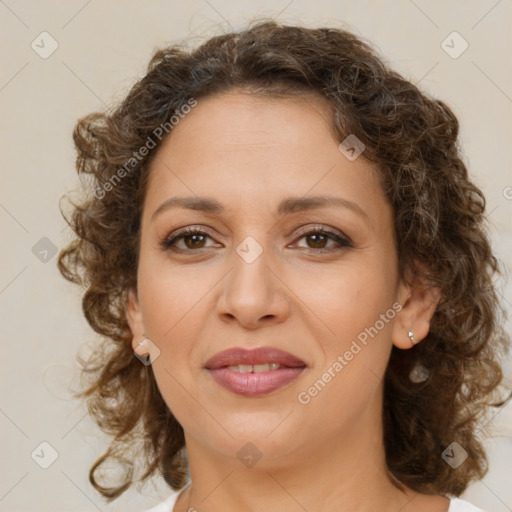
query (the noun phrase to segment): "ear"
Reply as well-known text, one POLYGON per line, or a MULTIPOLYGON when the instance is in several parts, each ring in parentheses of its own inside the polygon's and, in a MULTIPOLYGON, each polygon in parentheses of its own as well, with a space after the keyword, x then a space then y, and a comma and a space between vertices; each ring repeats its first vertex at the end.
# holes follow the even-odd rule
POLYGON ((126 317, 133 336, 132 339, 132 347, 134 351, 139 350, 138 348, 140 343, 145 337, 145 331, 143 323, 142 314, 138 298, 136 289, 132 287, 129 289, 126 304, 126 317))
MULTIPOLYGON (((423 280, 417 276, 407 282, 401 282, 399 287, 398 300, 402 307, 395 317, 392 333, 393 344, 398 348, 403 349, 409 349, 426 337, 429 331, 431 319, 440 300, 441 296, 441 292, 439 288, 429 285, 423 280), (414 336, 414 344, 408 334, 410 330, 414 336)), ((427 270, 425 266, 421 264, 416 265, 425 272, 427 270)))

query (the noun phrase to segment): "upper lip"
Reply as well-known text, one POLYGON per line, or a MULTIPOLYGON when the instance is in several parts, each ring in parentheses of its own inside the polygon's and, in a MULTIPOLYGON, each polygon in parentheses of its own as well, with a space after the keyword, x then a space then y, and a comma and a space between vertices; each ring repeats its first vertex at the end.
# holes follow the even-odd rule
POLYGON ((295 356, 278 348, 272 347, 261 347, 249 350, 242 348, 235 347, 223 351, 216 354, 205 363, 205 368, 210 369, 216 369, 233 365, 245 364, 248 365, 254 365, 268 363, 277 363, 284 366, 293 367, 302 367, 306 366, 304 362, 295 356))

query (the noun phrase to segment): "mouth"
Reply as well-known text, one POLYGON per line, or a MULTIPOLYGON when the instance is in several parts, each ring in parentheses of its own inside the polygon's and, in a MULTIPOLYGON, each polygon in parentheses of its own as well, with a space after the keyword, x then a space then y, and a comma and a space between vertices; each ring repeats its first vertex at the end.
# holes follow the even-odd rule
POLYGON ((209 371, 215 382, 224 388, 236 394, 251 397, 262 396, 285 386, 295 380, 306 368, 305 362, 290 353, 271 347, 262 347, 251 350, 239 348, 228 349, 213 356, 205 365, 205 369, 209 371))
POLYGON ((249 350, 241 348, 233 348, 225 350, 216 354, 206 362, 205 368, 211 370, 227 367, 242 367, 241 373, 249 373, 248 369, 243 367, 251 366, 256 369, 256 372, 272 370, 275 371, 281 366, 290 368, 305 367, 306 363, 297 357, 280 349, 273 347, 260 347, 255 349, 249 350), (268 368, 264 365, 269 365, 268 368))

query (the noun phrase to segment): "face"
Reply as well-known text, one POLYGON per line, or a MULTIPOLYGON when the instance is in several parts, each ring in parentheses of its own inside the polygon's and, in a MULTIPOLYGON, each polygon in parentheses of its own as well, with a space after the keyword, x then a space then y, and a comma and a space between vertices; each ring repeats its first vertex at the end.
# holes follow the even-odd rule
POLYGON ((345 440, 352 429, 368 431, 380 414, 382 379, 393 343, 408 349, 407 329, 416 321, 415 337, 420 337, 419 315, 403 306, 412 292, 398 280, 392 209, 378 183, 376 169, 361 156, 350 160, 338 148, 327 107, 320 98, 264 99, 233 92, 197 101, 197 106, 174 128, 153 159, 141 222, 141 244, 137 293, 130 293, 127 314, 136 347, 144 335, 161 351, 152 366, 162 397, 184 429, 188 447, 199 447, 206 452, 232 458, 245 443, 252 442, 265 456, 264 461, 303 456, 305 451, 345 440), (219 384, 205 365, 213 355, 232 347, 244 348, 273 347, 286 351, 302 361, 305 367, 295 373, 295 377, 277 389, 255 396, 237 393, 219 384), (205 210, 170 204, 160 208, 169 198, 209 198, 221 207, 205 210), (332 203, 308 201, 318 197, 334 198, 332 203), (199 233, 183 234, 183 228, 191 228, 199 233))

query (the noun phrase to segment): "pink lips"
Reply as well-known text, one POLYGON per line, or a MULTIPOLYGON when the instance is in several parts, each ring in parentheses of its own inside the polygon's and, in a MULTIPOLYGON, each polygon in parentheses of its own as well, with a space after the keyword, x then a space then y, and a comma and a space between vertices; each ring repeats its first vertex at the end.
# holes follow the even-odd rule
POLYGON ((232 348, 219 353, 208 360, 205 366, 217 383, 232 392, 246 396, 260 396, 271 392, 284 386, 297 378, 306 367, 305 363, 301 360, 289 353, 273 347, 261 347, 253 350, 247 350, 240 348, 232 348), (277 363, 282 366, 276 370, 257 373, 242 373, 231 370, 227 367, 241 364, 248 365, 256 365, 266 363, 277 363))

